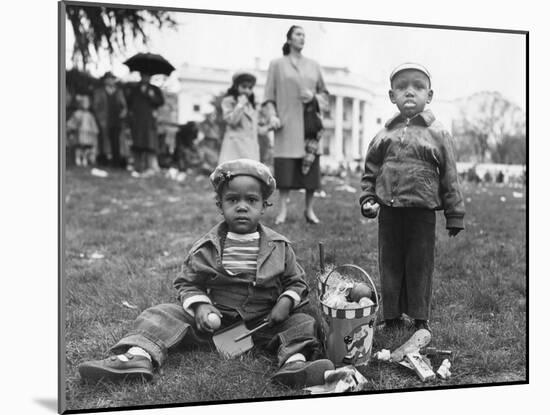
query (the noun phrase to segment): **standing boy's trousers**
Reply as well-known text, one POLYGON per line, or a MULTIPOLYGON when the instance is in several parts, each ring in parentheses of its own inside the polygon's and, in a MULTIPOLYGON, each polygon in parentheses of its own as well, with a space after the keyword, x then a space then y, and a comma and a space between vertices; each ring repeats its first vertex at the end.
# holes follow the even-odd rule
MULTIPOLYGON (((180 304, 161 304, 144 310, 135 320, 133 329, 115 345, 110 349, 114 353, 124 353, 129 347, 136 346, 141 347, 149 353, 157 366, 161 366, 166 359, 168 350, 182 342, 186 344, 207 345, 213 345, 211 335, 197 330, 194 317, 185 311, 180 304)), ((315 360, 320 353, 320 345, 316 336, 317 325, 313 317, 303 313, 291 314, 285 321, 272 327, 267 327, 253 334, 253 340, 256 345, 271 351, 276 351, 279 365, 284 364, 289 357, 297 353, 303 353, 308 360, 315 360)), ((222 329, 234 322, 222 320, 222 329)), ((249 328, 253 328, 255 324, 251 324, 249 328)), ((262 322, 257 320, 257 324, 262 322)))
POLYGON ((435 249, 435 230, 436 216, 433 210, 418 208, 396 208, 381 206, 379 214, 379 268, 381 279, 383 313, 384 319, 391 319, 400 317, 403 312, 414 319, 429 320, 435 249))

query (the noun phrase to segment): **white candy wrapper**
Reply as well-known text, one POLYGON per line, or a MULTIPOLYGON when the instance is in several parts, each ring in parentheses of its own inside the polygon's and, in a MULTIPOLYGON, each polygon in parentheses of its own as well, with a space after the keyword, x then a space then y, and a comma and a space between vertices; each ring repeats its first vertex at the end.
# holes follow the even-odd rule
POLYGON ((391 353, 390 350, 386 349, 382 349, 382 350, 375 353, 374 356, 377 360, 384 361, 390 361, 391 357, 391 353))
POLYGON ((326 293, 323 295, 322 302, 327 306, 332 308, 339 309, 347 308, 348 302, 346 298, 354 283, 343 280, 335 280, 333 284, 328 286, 326 293))
POLYGON ((331 393, 354 392, 365 390, 368 384, 368 380, 353 366, 349 365, 333 370, 329 370, 325 372, 325 385, 318 385, 306 388, 303 389, 309 391, 313 394, 331 393))
POLYGON ((451 373, 450 369, 451 365, 450 361, 447 359, 445 359, 437 371, 437 373, 442 379, 446 379, 450 377, 451 373))

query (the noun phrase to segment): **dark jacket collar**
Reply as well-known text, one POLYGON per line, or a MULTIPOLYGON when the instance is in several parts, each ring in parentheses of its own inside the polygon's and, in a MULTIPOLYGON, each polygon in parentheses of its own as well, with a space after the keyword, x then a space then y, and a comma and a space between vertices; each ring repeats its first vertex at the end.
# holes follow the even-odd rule
MULTIPOLYGON (((426 126, 430 126, 435 120, 435 116, 430 109, 422 111, 424 112, 419 113, 409 120, 414 124, 422 123, 426 126)), ((385 127, 389 129, 397 124, 397 123, 406 121, 406 117, 401 114, 402 113, 398 113, 395 115, 386 122, 385 127)))
MULTIPOLYGON (((227 225, 224 220, 217 224, 206 234, 195 243, 190 251, 194 251, 204 244, 208 242, 212 243, 220 254, 221 250, 221 240, 227 233, 227 225)), ((282 241, 287 243, 291 243, 287 238, 262 224, 258 224, 258 230, 260 234, 260 238, 262 245, 274 241, 282 241)))

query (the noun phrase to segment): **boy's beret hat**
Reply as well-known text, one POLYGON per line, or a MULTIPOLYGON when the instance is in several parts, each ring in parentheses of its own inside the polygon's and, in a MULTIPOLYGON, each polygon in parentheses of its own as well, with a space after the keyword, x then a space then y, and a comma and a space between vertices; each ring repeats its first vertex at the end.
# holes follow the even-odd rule
POLYGON ((236 176, 243 175, 251 176, 259 180, 265 184, 268 190, 266 197, 268 197, 274 192, 276 185, 275 180, 271 173, 270 169, 265 165, 257 161, 249 159, 235 159, 219 164, 210 176, 210 180, 217 194, 225 182, 227 182, 236 176))
POLYGON ((390 77, 390 83, 391 83, 396 74, 404 70, 412 69, 417 70, 424 73, 428 78, 431 83, 431 76, 428 70, 422 65, 417 63, 408 62, 399 65, 391 72, 390 77))

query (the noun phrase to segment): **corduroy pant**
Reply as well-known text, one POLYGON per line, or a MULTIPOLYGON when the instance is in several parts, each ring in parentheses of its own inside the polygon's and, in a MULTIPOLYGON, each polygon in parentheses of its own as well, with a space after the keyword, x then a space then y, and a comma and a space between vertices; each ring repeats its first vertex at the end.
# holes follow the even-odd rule
MULTIPOLYGON (((144 310, 135 320, 133 329, 111 348, 112 353, 124 353, 129 347, 136 346, 141 347, 149 353, 157 366, 162 366, 168 356, 168 350, 183 342, 189 344, 213 346, 212 335, 200 332, 196 329, 194 317, 189 314, 178 304, 160 304, 144 310)), ((252 335, 255 345, 266 349, 276 354, 280 367, 292 354, 301 353, 309 360, 314 360, 318 358, 321 352, 321 347, 317 337, 317 327, 315 319, 309 315, 297 312, 292 314, 284 321, 272 327, 267 327, 257 332, 252 335)), ((235 321, 228 322, 222 319, 222 328, 235 321)), ((250 328, 262 321, 255 321, 250 328)))
POLYGON ((382 206, 379 213, 379 269, 381 278, 382 292, 383 318, 387 320, 400 317, 403 312, 413 319, 428 320, 430 315, 431 296, 434 265, 435 245, 435 230, 436 216, 433 210, 418 208, 397 208, 382 206))

